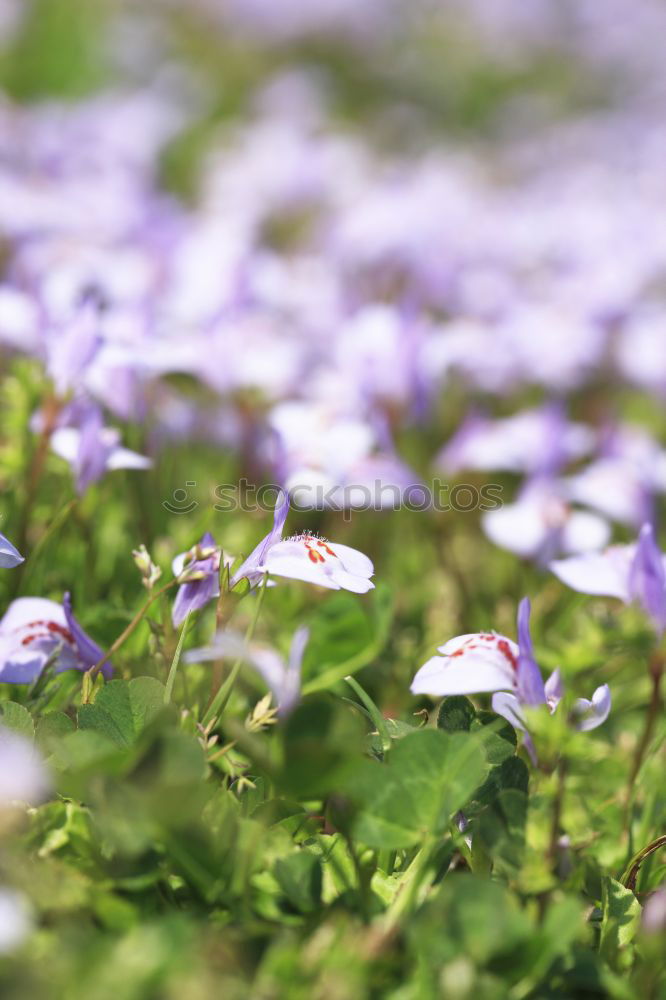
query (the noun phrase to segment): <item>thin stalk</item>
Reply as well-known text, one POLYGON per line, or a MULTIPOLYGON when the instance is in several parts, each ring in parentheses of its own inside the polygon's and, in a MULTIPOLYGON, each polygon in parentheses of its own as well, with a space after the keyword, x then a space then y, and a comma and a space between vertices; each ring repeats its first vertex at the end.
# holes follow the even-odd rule
POLYGON ((379 937, 374 943, 374 949, 381 950, 393 937, 405 919, 409 917, 418 904, 423 889, 423 885, 432 867, 434 850, 436 843, 433 837, 429 836, 425 840, 421 849, 417 852, 405 874, 405 880, 394 899, 381 920, 381 932, 379 937))
POLYGON ((391 746, 391 738, 385 720, 377 706, 360 684, 351 676, 346 676, 344 681, 352 688, 367 710, 381 740, 383 753, 386 754, 391 746))
POLYGON ((553 804, 549 845, 549 858, 552 866, 556 865, 558 854, 558 847, 560 835, 562 813, 566 783, 566 759, 560 759, 557 765, 557 782, 553 804))
POLYGON ((185 637, 190 617, 190 611, 188 611, 182 626, 178 642, 169 671, 166 683, 164 697, 164 704, 170 704, 175 678, 180 660, 185 637))
MULTIPOLYGON (((239 673, 243 662, 242 656, 236 660, 226 679, 221 685, 206 711, 202 723, 205 727, 223 711, 226 706, 239 673)), ((262 608, 268 575, 267 573, 260 590, 254 615, 248 627, 245 637, 245 645, 249 644, 254 634, 262 608)))
POLYGON ((653 736, 655 727, 661 711, 661 682, 664 666, 664 655, 659 651, 652 656, 650 663, 650 675, 652 683, 652 691, 643 731, 635 752, 633 761, 627 784, 626 795, 626 821, 629 825, 631 803, 636 779, 642 765, 653 736))
POLYGON ((88 677, 89 681, 95 678, 105 663, 107 663, 114 654, 132 633, 142 620, 152 604, 168 590, 177 584, 177 580, 171 580, 161 588, 153 593, 137 613, 129 624, 111 646, 103 657, 87 671, 84 677, 88 677))
MULTIPOLYGON (((56 425, 61 406, 60 402, 54 394, 50 392, 45 399, 42 409, 43 425, 27 471, 24 496, 20 520, 17 533, 16 544, 20 552, 24 552, 26 547, 31 517, 45 465, 48 452, 51 435, 56 425)), ((18 588, 25 566, 25 562, 14 576, 14 580, 18 588)))

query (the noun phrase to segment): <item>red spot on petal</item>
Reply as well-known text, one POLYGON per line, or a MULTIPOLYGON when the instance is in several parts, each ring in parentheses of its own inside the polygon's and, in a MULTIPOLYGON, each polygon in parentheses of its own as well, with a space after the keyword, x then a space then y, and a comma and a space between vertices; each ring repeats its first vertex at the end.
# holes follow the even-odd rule
POLYGON ((72 633, 67 628, 55 622, 50 621, 46 626, 49 632, 59 635, 68 642, 72 644, 75 642, 72 633))
POLYGON ((498 649, 505 657, 509 662, 514 672, 517 668, 517 660, 515 655, 511 649, 507 640, 502 639, 498 641, 497 645, 498 649))
POLYGON ((323 539, 318 539, 317 544, 319 547, 324 549, 328 555, 338 558, 335 553, 323 539))

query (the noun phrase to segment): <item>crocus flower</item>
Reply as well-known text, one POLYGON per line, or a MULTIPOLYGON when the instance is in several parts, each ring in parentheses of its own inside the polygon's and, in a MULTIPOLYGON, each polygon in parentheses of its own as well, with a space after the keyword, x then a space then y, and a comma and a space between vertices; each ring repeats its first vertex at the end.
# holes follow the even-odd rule
POLYGON ((330 589, 345 589, 355 593, 365 593, 375 586, 369 578, 374 574, 374 567, 370 559, 355 549, 306 533, 285 539, 281 537, 289 506, 288 494, 282 492, 276 504, 273 529, 259 544, 234 575, 231 582, 233 586, 245 577, 254 586, 267 574, 305 581, 330 589))
POLYGON ((0 533, 0 568, 14 568, 25 560, 15 547, 5 536, 0 533))
MULTIPOLYGON (((222 557, 222 551, 210 533, 206 532, 195 546, 187 552, 181 553, 174 558, 172 568, 174 575, 181 583, 172 610, 172 619, 175 627, 182 624, 188 613, 199 610, 213 600, 220 597, 219 574, 222 557)), ((229 562, 227 557, 225 564, 229 562)))
POLYGON ((666 626, 666 568, 665 559, 656 542, 652 525, 644 524, 641 530, 636 544, 612 546, 599 553, 591 553, 551 562, 550 568, 560 580, 575 590, 591 595, 616 597, 628 604, 638 603, 650 618, 658 634, 662 634, 666 626))
MULTIPOLYGON (((27 597, 20 598, 12 602, 0 622, 0 682, 17 683, 31 683, 38 678, 47 664, 51 664, 56 673, 71 669, 86 671, 104 659, 104 652, 83 630, 73 615, 69 593, 65 594, 62 605, 48 599, 27 597)), ((100 670, 107 678, 111 676, 112 670, 111 664, 107 660, 100 670)))
POLYGON ((227 632, 220 633, 210 647, 191 651, 185 655, 186 662, 200 662, 225 658, 243 659, 260 674, 272 692, 280 715, 287 715, 299 700, 302 659, 309 636, 309 630, 303 626, 297 629, 293 636, 288 656, 286 660, 273 649, 256 644, 247 645, 239 634, 227 632))
MULTIPOLYGON (((527 729, 523 709, 544 704, 554 713, 563 693, 559 669, 544 683, 534 656, 529 624, 530 602, 525 597, 518 607, 518 643, 493 632, 462 635, 450 640, 438 649, 442 656, 434 656, 424 664, 416 674, 411 687, 412 693, 437 696, 464 695, 493 691, 492 708, 523 733, 525 745, 532 759, 536 759, 533 743, 527 729)), ((607 719, 610 709, 610 692, 607 684, 596 689, 590 701, 581 699, 573 705, 574 725, 581 730, 593 729, 607 719), (582 717, 578 725, 575 720, 577 716, 582 717)))

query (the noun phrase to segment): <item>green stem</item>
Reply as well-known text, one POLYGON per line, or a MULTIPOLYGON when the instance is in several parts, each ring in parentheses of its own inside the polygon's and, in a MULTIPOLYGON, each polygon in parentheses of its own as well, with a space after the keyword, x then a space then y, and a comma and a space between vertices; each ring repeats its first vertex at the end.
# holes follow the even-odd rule
POLYGON ((637 746, 627 784, 626 799, 626 822, 629 827, 631 804, 636 780, 653 736, 654 730, 661 711, 661 682, 664 666, 664 655, 661 651, 657 651, 653 654, 650 664, 650 675, 652 683, 652 689, 650 702, 646 716, 644 730, 637 746))
MULTIPOLYGON (((243 662, 242 656, 237 659, 227 677, 218 690, 215 696, 209 705, 202 722, 204 728, 223 711, 226 706, 239 673, 243 662)), ((249 644, 254 634, 264 600, 264 594, 267 588, 268 575, 267 573, 260 588, 254 615, 248 627, 245 637, 245 646, 249 644)))
POLYGON ((93 681, 103 666, 128 638, 141 621, 153 603, 157 599, 168 590, 177 584, 178 581, 174 579, 170 581, 161 588, 152 594, 125 629, 109 648, 106 654, 84 674, 84 680, 88 677, 88 682, 93 681))
POLYGON ((393 932, 404 919, 409 916, 417 904, 423 884, 432 864, 434 846, 432 837, 428 837, 413 859, 411 864, 406 873, 406 880, 388 909, 384 917, 385 933, 389 934, 393 932))
POLYGON ((380 711, 374 702, 357 681, 351 675, 344 678, 346 682, 354 691, 366 708, 377 731, 381 739, 382 745, 382 750, 384 754, 391 748, 391 738, 385 721, 380 711))
POLYGON ((628 865, 620 880, 626 887, 635 892, 637 879, 641 865, 650 855, 666 846, 666 835, 662 835, 643 848, 634 855, 628 865))
POLYGON ((164 704, 170 704, 172 693, 176 675, 181 656, 182 650, 191 612, 188 611, 182 626, 178 642, 169 671, 166 683, 164 697, 164 704))

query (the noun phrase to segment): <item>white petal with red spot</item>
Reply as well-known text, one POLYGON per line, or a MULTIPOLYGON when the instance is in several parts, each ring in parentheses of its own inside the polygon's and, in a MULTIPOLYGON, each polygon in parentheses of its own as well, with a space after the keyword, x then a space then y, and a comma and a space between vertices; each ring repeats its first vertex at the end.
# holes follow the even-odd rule
POLYGON ((450 640, 439 649, 445 655, 432 657, 416 674, 411 687, 412 693, 439 696, 508 690, 512 690, 515 685, 518 648, 515 642, 503 636, 490 633, 462 635, 450 640))
POLYGON ((331 589, 345 589, 357 593, 364 593, 375 587, 369 578, 375 571, 372 562, 361 553, 347 546, 330 543, 325 539, 310 535, 303 535, 278 542, 268 550, 259 571, 312 583, 331 589))

